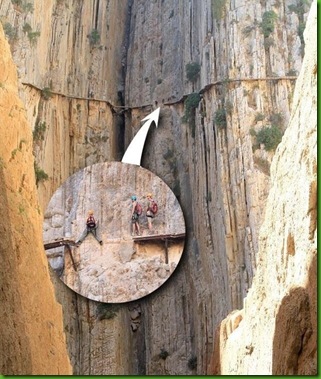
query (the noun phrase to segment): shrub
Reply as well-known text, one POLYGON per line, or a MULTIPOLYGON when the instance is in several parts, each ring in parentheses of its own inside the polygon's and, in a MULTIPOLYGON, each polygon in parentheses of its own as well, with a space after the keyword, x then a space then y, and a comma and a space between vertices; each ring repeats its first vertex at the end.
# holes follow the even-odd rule
POLYGON ((33 131, 33 140, 36 141, 40 141, 44 140, 44 136, 46 128, 46 122, 43 122, 37 121, 35 127, 33 131))
POLYGON ((41 92, 41 96, 42 96, 44 100, 49 100, 53 95, 51 91, 51 88, 49 87, 44 87, 41 92))
POLYGON ((28 38, 31 44, 31 45, 35 45, 37 41, 39 36, 40 36, 40 32, 38 31, 34 32, 30 31, 29 33, 28 31, 28 38))
POLYGON ((270 126, 270 127, 266 126, 262 128, 258 131, 256 135, 257 143, 260 144, 264 144, 266 150, 268 151, 275 150, 278 145, 281 141, 283 133, 279 127, 275 125, 270 126))
POLYGON ((292 4, 288 6, 289 11, 292 12, 296 13, 299 16, 303 16, 308 10, 311 4, 311 1, 309 0, 300 0, 296 3, 298 4, 292 4))
POLYGON ((9 22, 5 23, 3 27, 4 29, 4 31, 9 40, 13 40, 15 39, 17 35, 17 31, 16 30, 9 22))
POLYGON ((26 33, 31 32, 32 29, 29 23, 25 23, 23 27, 23 32, 26 33))
POLYGON ((214 117, 214 121, 215 125, 217 125, 219 129, 221 129, 226 128, 227 124, 226 116, 226 112, 224 108, 223 108, 216 110, 214 117))
POLYGON ((186 65, 186 76, 189 81, 194 82, 196 81, 199 76, 200 70, 200 64, 196 62, 191 62, 186 65))
POLYGON ((269 37, 269 36, 274 30, 275 26, 275 22, 277 18, 277 16, 275 12, 271 10, 271 11, 265 11, 262 17, 262 21, 260 24, 263 34, 265 38, 269 37))
POLYGON ((49 179, 47 172, 46 174, 45 171, 38 166, 36 162, 35 161, 34 166, 36 180, 36 184, 37 186, 39 182, 43 182, 44 181, 49 179))
POLYGON ((87 35, 87 36, 89 39, 90 45, 93 46, 99 43, 100 39, 100 35, 97 29, 93 29, 90 34, 87 35))
POLYGON ((191 129, 192 133, 192 137, 195 137, 195 110, 198 106, 201 99, 201 97, 199 93, 191 93, 185 100, 184 104, 185 112, 184 116, 182 120, 184 123, 188 123, 191 129))
POLYGON ((23 11, 32 13, 34 10, 33 4, 32 3, 24 2, 22 5, 22 7, 23 11))

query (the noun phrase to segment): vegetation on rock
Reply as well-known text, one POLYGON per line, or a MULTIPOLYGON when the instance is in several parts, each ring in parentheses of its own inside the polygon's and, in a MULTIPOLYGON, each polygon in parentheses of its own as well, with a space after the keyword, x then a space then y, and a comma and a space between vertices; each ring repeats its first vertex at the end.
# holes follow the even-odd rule
POLYGON ((270 35, 274 30, 275 26, 275 22, 277 18, 277 15, 273 10, 264 12, 263 16, 262 17, 262 21, 260 24, 263 34, 265 38, 268 38, 270 35))
POLYGON ((191 62, 186 65, 186 76, 189 81, 194 82, 196 81, 199 76, 200 72, 200 64, 196 62, 191 62))

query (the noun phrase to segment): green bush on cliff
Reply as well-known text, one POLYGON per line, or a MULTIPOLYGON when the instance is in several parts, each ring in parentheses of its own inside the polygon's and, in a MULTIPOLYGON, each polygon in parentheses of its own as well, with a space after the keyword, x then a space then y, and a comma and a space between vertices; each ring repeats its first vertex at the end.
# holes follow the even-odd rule
POLYGON ((53 95, 50 87, 44 87, 41 91, 41 95, 44 100, 49 100, 53 95))
POLYGON ((269 11, 264 12, 264 13, 262 17, 262 21, 260 24, 263 34, 265 38, 269 37, 270 35, 274 30, 275 26, 275 22, 277 18, 277 15, 273 10, 269 11))
POLYGON ((33 131, 33 140, 36 141, 40 141, 44 140, 44 137, 46 129, 46 122, 43 122, 37 121, 33 131))
POLYGON ((281 141, 283 134, 282 130, 277 126, 275 125, 271 125, 273 126, 266 126, 262 128, 258 131, 256 135, 256 139, 258 144, 264 144, 266 150, 269 151, 275 150, 278 145, 281 141))
POLYGON ((194 82, 196 81, 199 76, 200 72, 200 64, 196 62, 191 62, 186 65, 186 76, 189 81, 194 82))
POLYGON ((94 46, 99 43, 100 39, 100 35, 97 29, 93 29, 90 34, 87 35, 87 36, 89 39, 90 45, 93 46, 94 46))
POLYGON ((16 28, 15 28, 8 22, 3 25, 3 27, 4 31, 9 40, 10 41, 11 41, 15 40, 17 36, 17 32, 16 28))
POLYGON ((32 31, 32 28, 30 24, 29 23, 25 23, 23 26, 23 31, 24 33, 28 33, 32 31))
POLYGON ((195 136, 195 110, 198 106, 201 99, 201 97, 199 93, 192 93, 185 99, 184 104, 185 112, 182 121, 190 126, 193 139, 195 136))
POLYGON ((28 38, 30 42, 30 44, 34 46, 35 45, 37 41, 39 36, 40 36, 40 32, 38 31, 34 31, 36 32, 29 31, 28 34, 28 38))
POLYGON ((226 128, 227 125, 226 112, 224 108, 221 108, 216 111, 214 115, 214 122, 216 126, 220 129, 222 129, 226 128))
POLYGON ((35 161, 34 166, 34 168, 36 180, 36 185, 40 184, 38 183, 44 181, 49 179, 47 172, 46 174, 45 171, 39 167, 37 163, 35 161))

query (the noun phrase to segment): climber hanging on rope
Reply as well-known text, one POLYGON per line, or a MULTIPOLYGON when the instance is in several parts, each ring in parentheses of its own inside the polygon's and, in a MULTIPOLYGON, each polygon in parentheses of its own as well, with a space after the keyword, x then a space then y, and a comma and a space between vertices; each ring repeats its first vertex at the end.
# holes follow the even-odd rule
POLYGON ((83 232, 81 236, 76 242, 76 246, 78 247, 88 235, 90 233, 92 233, 95 238, 100 244, 101 245, 103 244, 102 240, 99 239, 97 235, 98 221, 97 223, 94 217, 94 213, 92 210, 88 212, 88 216, 86 222, 86 227, 83 232))

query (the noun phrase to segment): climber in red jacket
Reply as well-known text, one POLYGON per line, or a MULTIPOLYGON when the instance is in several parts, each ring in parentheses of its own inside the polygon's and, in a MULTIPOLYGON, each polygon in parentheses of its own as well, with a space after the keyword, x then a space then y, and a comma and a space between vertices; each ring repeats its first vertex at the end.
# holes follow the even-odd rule
POLYGON ((99 239, 97 235, 97 233, 98 221, 97 223, 94 217, 94 213, 92 210, 88 212, 88 216, 86 222, 86 227, 81 236, 76 242, 77 247, 80 245, 90 232, 91 233, 92 233, 95 238, 100 244, 101 245, 103 244, 102 240, 99 239))

